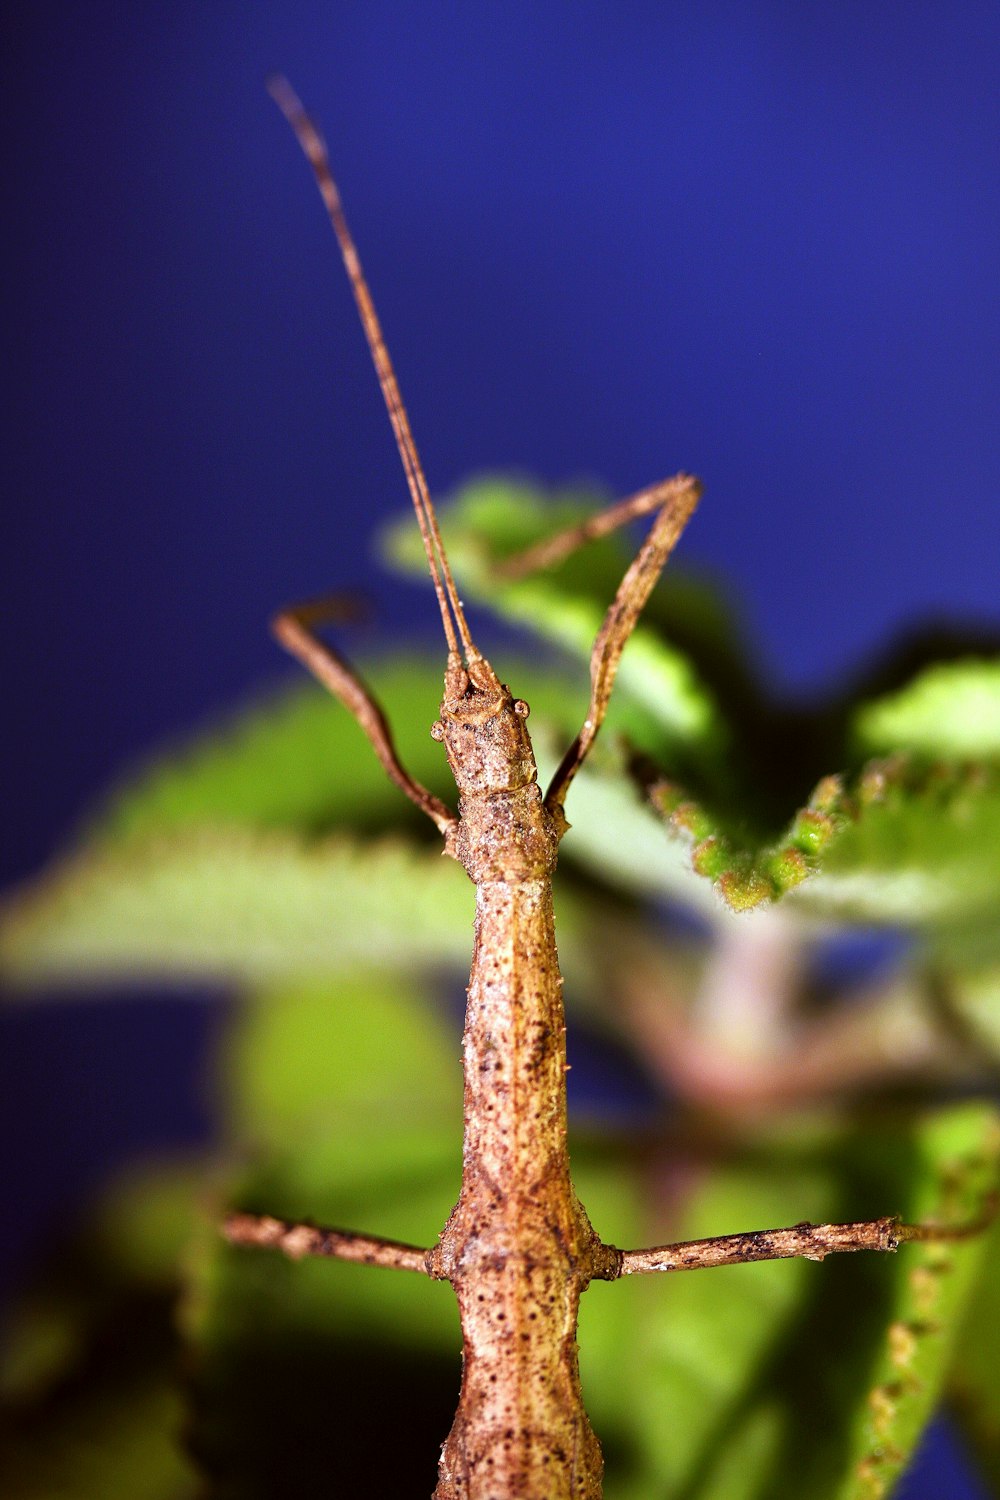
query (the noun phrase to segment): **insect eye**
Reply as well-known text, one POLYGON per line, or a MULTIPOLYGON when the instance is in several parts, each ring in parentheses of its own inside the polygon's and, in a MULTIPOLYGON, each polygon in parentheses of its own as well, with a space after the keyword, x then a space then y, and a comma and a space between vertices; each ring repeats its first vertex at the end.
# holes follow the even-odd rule
POLYGON ((525 720, 530 714, 530 707, 527 702, 519 699, 514 702, 513 708, 516 714, 525 720))

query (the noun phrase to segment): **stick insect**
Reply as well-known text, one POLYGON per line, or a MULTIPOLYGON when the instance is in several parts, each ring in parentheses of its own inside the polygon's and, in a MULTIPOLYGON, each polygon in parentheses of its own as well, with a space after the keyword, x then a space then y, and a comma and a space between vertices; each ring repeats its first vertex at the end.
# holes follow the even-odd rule
POLYGON ((442 742, 459 792, 457 814, 411 777, 398 758, 386 717, 360 678, 317 633, 329 611, 317 602, 286 610, 274 622, 275 635, 356 718, 390 779, 433 822, 476 886, 475 931, 464 1036, 464 1146, 461 1195, 435 1246, 422 1248, 357 1233, 236 1213, 224 1225, 230 1242, 416 1272, 451 1283, 458 1299, 463 1341, 463 1371, 457 1413, 441 1452, 436 1500, 600 1500, 603 1458, 580 1391, 576 1334, 579 1298, 591 1280, 800 1256, 819 1261, 831 1252, 896 1249, 899 1243, 940 1233, 891 1218, 844 1224, 808 1224, 623 1252, 599 1238, 573 1188, 567 1145, 565 1021, 553 921, 551 881, 566 823, 565 798, 601 727, 626 641, 701 495, 700 482, 683 473, 651 486, 525 555, 513 567, 549 565, 581 543, 643 516, 653 516, 650 531, 618 588, 592 649, 590 708, 543 795, 526 722, 530 709, 501 681, 474 641, 460 601, 389 354, 319 132, 284 79, 270 85, 313 170, 340 248, 401 457, 436 596, 447 648, 443 696, 432 736, 442 742))

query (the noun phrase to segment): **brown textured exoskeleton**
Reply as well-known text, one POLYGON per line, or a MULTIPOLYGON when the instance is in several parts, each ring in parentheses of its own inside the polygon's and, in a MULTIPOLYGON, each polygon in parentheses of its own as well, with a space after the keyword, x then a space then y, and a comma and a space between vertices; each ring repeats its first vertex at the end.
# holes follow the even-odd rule
POLYGON ((440 716, 431 733, 443 743, 460 795, 457 815, 412 778, 399 762, 384 715, 348 664, 314 634, 325 613, 321 603, 288 610, 275 621, 276 635, 357 718, 389 776, 436 825, 476 886, 475 936, 464 1038, 464 1146, 461 1196, 434 1248, 424 1249, 352 1233, 236 1213, 227 1220, 226 1234, 235 1243, 280 1249, 291 1255, 324 1255, 415 1271, 450 1281, 458 1297, 463 1339, 463 1377, 457 1413, 442 1452, 435 1500, 592 1500, 602 1493, 602 1458, 580 1392, 576 1334, 579 1297, 592 1279, 795 1256, 819 1259, 834 1251, 889 1250, 926 1232, 890 1219, 843 1225, 809 1225, 627 1252, 602 1242, 573 1190, 567 1149, 564 1014, 553 921, 551 880, 566 823, 563 801, 604 719, 621 654, 642 609, 699 498, 700 484, 685 474, 666 480, 523 556, 515 566, 545 566, 585 540, 652 513, 652 529, 618 589, 593 648, 588 716, 544 795, 538 784, 525 703, 514 697, 476 647, 458 598, 394 373, 320 137, 285 81, 271 85, 314 170, 341 249, 400 451, 439 604, 448 652, 440 716))

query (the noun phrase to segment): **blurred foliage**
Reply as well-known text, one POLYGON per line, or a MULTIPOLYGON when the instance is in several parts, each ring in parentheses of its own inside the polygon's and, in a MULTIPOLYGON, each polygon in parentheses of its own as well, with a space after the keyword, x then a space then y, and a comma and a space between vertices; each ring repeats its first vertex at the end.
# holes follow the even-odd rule
MULTIPOLYGON (((458 1389, 458 1320, 449 1287, 337 1261, 293 1263, 222 1244, 215 1225, 230 1204, 431 1244, 458 1194, 462 1087, 456 992, 471 949, 472 886, 384 775, 356 726, 318 690, 303 686, 255 706, 140 773, 96 813, 81 844, 7 902, 0 915, 0 962, 14 997, 139 976, 227 980, 245 993, 216 1068, 226 1138, 211 1159, 150 1168, 112 1190, 74 1247, 38 1279, 15 1311, 1 1381, 6 1404, 0 1494, 27 1497, 258 1500, 300 1492, 428 1495, 458 1389)), ((573 1161, 580 1195, 605 1239, 635 1245, 779 1224, 882 1216, 953 1223, 974 1216, 997 1177, 996 1081, 1000 1067, 1000 665, 982 642, 941 637, 912 644, 830 702, 803 709, 772 701, 740 653, 740 627, 702 584, 667 578, 627 650, 607 727, 572 792, 556 902, 573 1037, 582 1031, 647 1101, 628 1129, 585 1088, 575 1110, 573 1161), (821 979, 808 957, 860 924, 899 936, 905 972, 858 995, 821 979), (742 959, 771 931, 799 957, 795 980, 759 1018, 720 982, 719 953, 742 959), (819 1036, 833 1061, 814 1097, 765 1090, 777 1059, 794 1074, 819 1036), (661 1057, 673 1049, 746 1079, 746 1092, 712 1093, 712 1072, 664 1072, 661 1057), (650 1015, 671 1046, 650 1045, 650 1015)), ((592 1286, 582 1304, 581 1361, 588 1405, 607 1454, 607 1500, 784 1500, 791 1488, 822 1500, 874 1500, 890 1492, 935 1404, 946 1401, 994 1481, 1000 1485, 1000 1316, 996 1234, 908 1247, 899 1254, 758 1265, 592 1286)), ((551 768, 585 712, 589 647, 628 558, 621 538, 595 544, 545 575, 504 584, 497 561, 586 512, 592 496, 542 497, 528 486, 490 480, 470 487, 441 519, 461 588, 533 638, 501 671, 529 702, 542 771, 551 768)), ((443 664, 412 655, 370 666, 409 769, 441 796, 449 796, 444 756, 430 737, 443 664)), ((422 566, 409 522, 386 537, 398 565, 422 566)))

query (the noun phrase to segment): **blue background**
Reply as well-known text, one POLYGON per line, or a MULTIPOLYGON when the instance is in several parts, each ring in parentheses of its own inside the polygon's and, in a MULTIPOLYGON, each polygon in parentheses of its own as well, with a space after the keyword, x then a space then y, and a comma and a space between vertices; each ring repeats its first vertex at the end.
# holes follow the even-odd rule
MULTIPOLYGON (((402 475, 333 242, 305 164, 261 80, 281 68, 322 123, 392 349, 432 489, 441 492, 481 469, 515 469, 553 481, 587 475, 622 494, 684 466, 703 476, 707 496, 682 550, 685 562, 724 576, 744 603, 749 634, 777 682, 809 693, 835 681, 907 620, 931 616, 997 620, 1000 189, 997 170, 1000 12, 995 4, 554 4, 163 4, 95 3, 7 13, 3 98, 9 262, 2 290, 11 353, 5 410, 8 515, 2 561, 5 609, 4 878, 26 875, 51 853, 122 764, 284 670, 263 626, 274 605, 337 587, 367 587, 384 635, 434 629, 429 595, 379 578, 369 550, 374 528, 406 504, 402 475)), ((197 1134, 207 1122, 192 1070, 215 1021, 164 999, 139 1020, 93 1006, 4 1022, 15 1076, 53 1096, 17 1148, 28 1232, 57 1200, 141 1142, 197 1134), (131 1096, 124 1080, 147 1058, 158 1083, 131 1096)))

